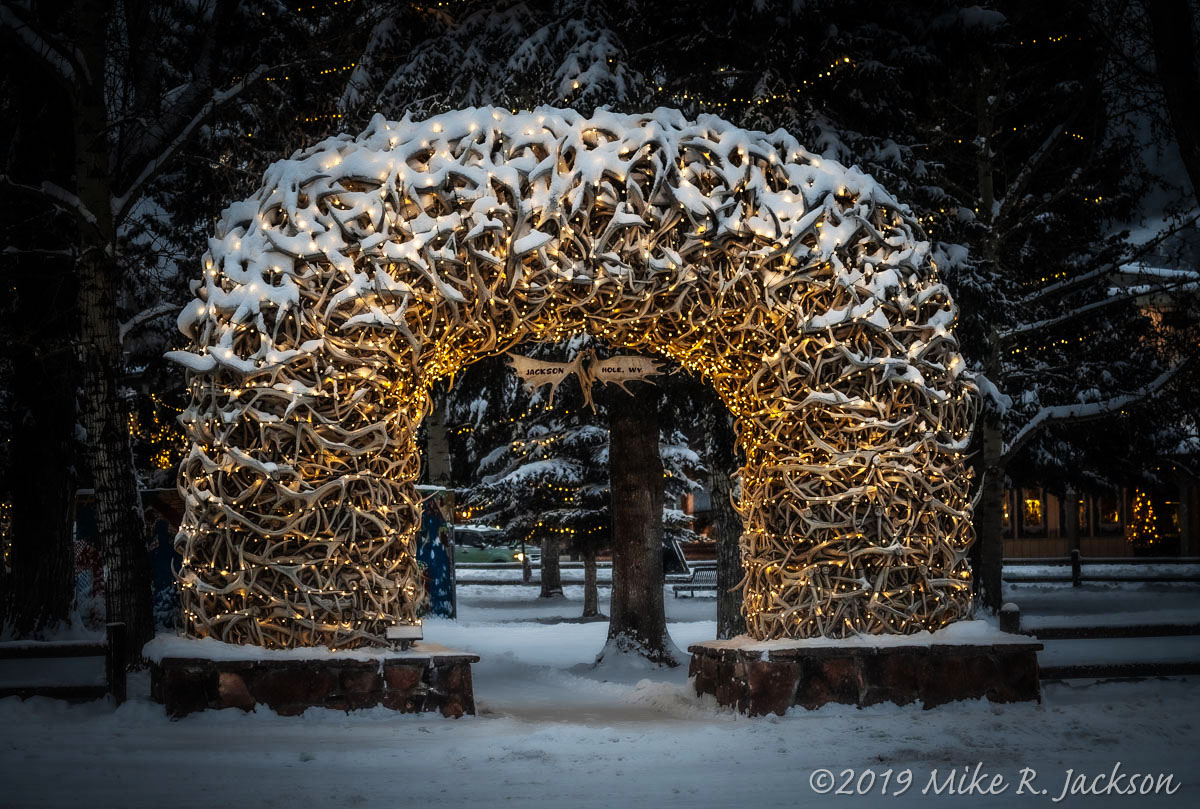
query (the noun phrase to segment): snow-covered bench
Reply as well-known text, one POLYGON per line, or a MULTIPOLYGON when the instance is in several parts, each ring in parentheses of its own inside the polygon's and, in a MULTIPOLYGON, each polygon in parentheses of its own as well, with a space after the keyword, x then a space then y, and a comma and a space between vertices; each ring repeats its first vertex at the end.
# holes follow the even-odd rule
POLYGON ((674 597, 678 598, 681 592, 690 592, 694 598, 696 591, 717 591, 717 572, 715 567, 695 567, 690 579, 683 583, 674 585, 673 590, 674 597))

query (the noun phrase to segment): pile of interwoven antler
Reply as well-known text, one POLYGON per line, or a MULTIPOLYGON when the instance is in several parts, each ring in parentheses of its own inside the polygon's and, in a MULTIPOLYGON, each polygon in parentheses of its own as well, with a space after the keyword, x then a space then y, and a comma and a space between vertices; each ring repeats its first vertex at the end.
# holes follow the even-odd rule
POLYGON ((194 446, 180 469, 187 511, 177 542, 185 560, 180 575, 187 633, 273 647, 381 644, 388 626, 417 622, 422 585, 414 547, 420 521, 418 424, 431 408, 429 390, 435 380, 528 341, 555 341, 587 331, 614 348, 668 358, 712 384, 732 413, 746 461, 741 478, 745 607, 749 633, 757 638, 909 632, 937 628, 969 612, 971 517, 964 457, 977 401, 952 333, 957 314, 912 217, 868 176, 811 154, 785 133, 747 132, 711 116, 692 123, 672 110, 629 116, 543 108, 528 113, 474 108, 417 122, 374 120, 362 135, 333 138, 270 167, 260 192, 225 211, 180 324, 193 345, 172 355, 191 369, 191 402, 183 418, 194 446))

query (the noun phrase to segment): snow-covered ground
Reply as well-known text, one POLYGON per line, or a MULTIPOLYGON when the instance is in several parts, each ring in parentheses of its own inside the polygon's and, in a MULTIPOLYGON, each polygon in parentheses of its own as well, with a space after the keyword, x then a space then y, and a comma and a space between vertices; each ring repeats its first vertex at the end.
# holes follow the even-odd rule
MULTIPOLYGON (((519 583, 522 579, 522 571, 518 566, 498 565, 481 565, 456 568, 456 578, 459 583, 465 583, 481 581, 519 583)), ((561 567, 560 578, 563 583, 583 583, 585 572, 583 567, 561 567)), ((602 583, 611 583, 612 566, 604 565, 597 568, 597 582, 602 583)), ((540 580, 540 569, 536 567, 532 571, 532 580, 536 582, 540 580)))
MULTIPOLYGON (((563 622, 579 615, 583 588, 569 585, 564 600, 538 601, 535 587, 465 586, 460 591, 460 621, 427 620, 427 640, 480 653, 474 676, 479 715, 458 720, 377 710, 348 713, 315 709, 296 719, 232 710, 197 714, 172 722, 148 699, 145 675, 130 680, 131 700, 115 712, 105 702, 73 706, 50 700, 0 700, 0 806, 5 807, 456 807, 644 807, 948 806, 1193 806, 1200 797, 1194 762, 1200 733, 1196 678, 1114 683, 1047 684, 1042 704, 955 703, 929 711, 888 705, 862 710, 839 706, 750 720, 693 695, 683 669, 647 670, 637 666, 590 668, 605 638, 606 622, 563 622), (1108 776, 1118 766, 1121 773, 1173 774, 1173 795, 1069 795, 1055 803, 1069 772, 1108 776), (929 782, 977 765, 1008 785, 1002 794, 935 795, 929 782), (825 788, 826 769, 839 787, 853 771, 849 790, 862 786, 868 795, 817 794, 812 785, 825 788), (1022 767, 1038 791, 1019 793, 1022 767), (889 768, 887 797, 880 791, 889 768)), ((677 599, 666 597, 671 634, 678 646, 714 637, 714 599, 677 599)), ((1060 614, 1081 594, 1062 587, 1025 592, 1060 614)), ((1198 598, 1194 587, 1165 599, 1169 610, 1185 609, 1198 598)), ((1027 613, 1031 599, 1009 589, 1027 613)))

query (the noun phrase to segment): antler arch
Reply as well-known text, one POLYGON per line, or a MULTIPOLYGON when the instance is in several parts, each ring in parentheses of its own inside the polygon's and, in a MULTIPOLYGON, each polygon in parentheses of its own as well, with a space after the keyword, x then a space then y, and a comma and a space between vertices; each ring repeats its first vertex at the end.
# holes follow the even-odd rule
POLYGON ((671 109, 636 116, 544 108, 515 115, 499 109, 466 109, 420 122, 374 119, 362 135, 331 138, 269 168, 258 194, 226 210, 204 260, 204 273, 178 323, 193 345, 172 355, 191 369, 191 403, 182 419, 194 444, 179 473, 187 510, 177 542, 185 557, 180 576, 187 633, 267 646, 380 643, 388 625, 416 622, 420 586, 413 542, 419 522, 417 425, 430 407, 428 392, 435 379, 527 340, 557 340, 585 330, 615 346, 666 356, 709 381, 733 413, 745 459, 741 503, 748 630, 758 638, 916 631, 963 617, 970 606, 968 474, 962 461, 977 401, 952 334, 956 311, 911 217, 866 174, 811 155, 786 133, 747 132, 709 115, 691 123, 671 109))

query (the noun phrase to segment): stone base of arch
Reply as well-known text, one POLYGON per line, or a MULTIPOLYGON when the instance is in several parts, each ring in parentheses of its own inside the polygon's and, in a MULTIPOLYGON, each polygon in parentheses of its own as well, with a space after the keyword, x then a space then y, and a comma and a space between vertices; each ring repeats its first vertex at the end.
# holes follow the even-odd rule
POLYGON ((299 656, 283 659, 164 656, 150 661, 151 695, 173 718, 208 709, 238 708, 248 711, 266 708, 284 716, 298 715, 315 706, 347 711, 381 706, 404 713, 437 713, 452 718, 475 714, 471 665, 479 661, 478 655, 420 643, 402 653, 379 649, 376 656, 327 654, 307 659, 299 656))
POLYGON ((719 704, 754 717, 774 713, 781 716, 796 705, 811 710, 832 702, 864 707, 886 701, 902 705, 916 703, 927 709, 953 701, 985 698, 993 702, 1041 701, 1037 655, 1044 645, 1016 638, 989 643, 954 643, 867 645, 823 644, 790 645, 780 642, 761 644, 714 641, 690 645, 691 661, 689 674, 698 695, 713 695, 719 704))

